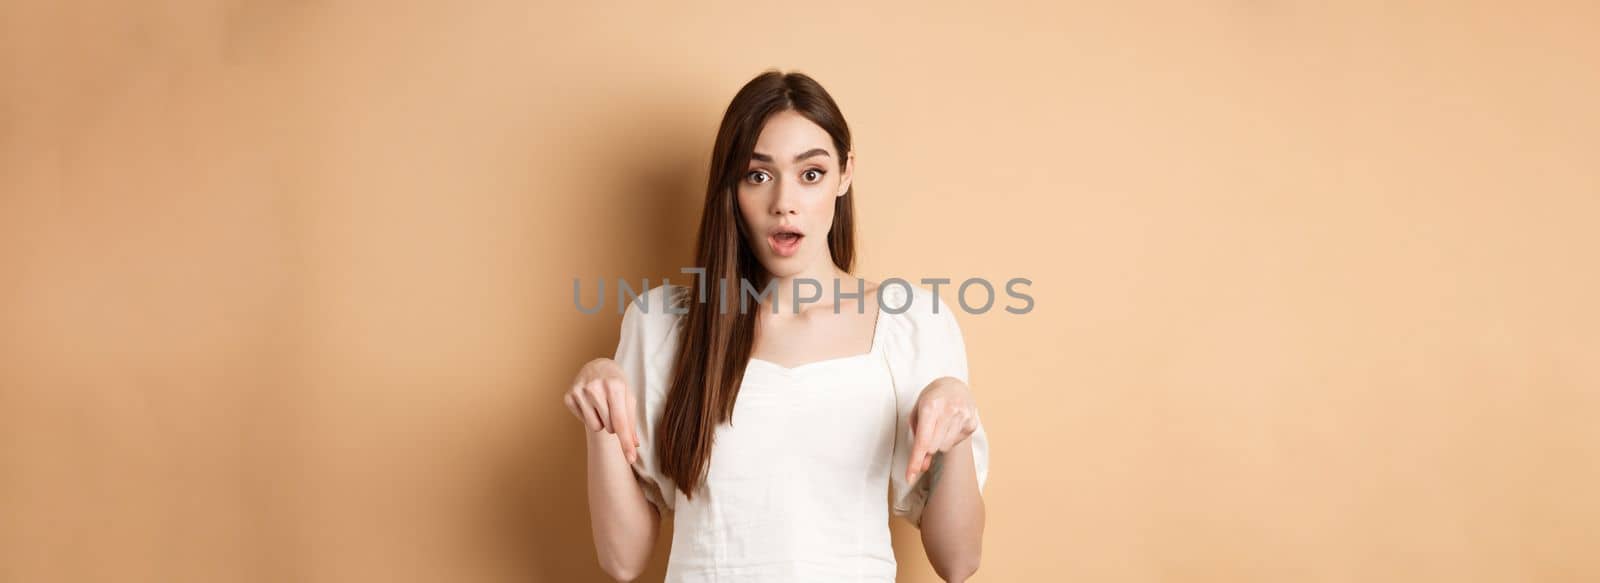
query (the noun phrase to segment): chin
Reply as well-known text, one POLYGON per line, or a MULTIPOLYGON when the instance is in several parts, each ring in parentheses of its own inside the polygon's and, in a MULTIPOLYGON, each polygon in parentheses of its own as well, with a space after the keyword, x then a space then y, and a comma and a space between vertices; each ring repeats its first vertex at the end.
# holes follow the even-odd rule
POLYGON ((761 262, 763 267, 770 276, 779 278, 796 276, 803 271, 804 257, 798 254, 792 257, 779 257, 774 255, 763 258, 761 262))
POLYGON ((779 258, 775 257, 763 262, 763 267, 770 276, 779 278, 795 276, 801 272, 797 263, 789 260, 790 258, 779 258))

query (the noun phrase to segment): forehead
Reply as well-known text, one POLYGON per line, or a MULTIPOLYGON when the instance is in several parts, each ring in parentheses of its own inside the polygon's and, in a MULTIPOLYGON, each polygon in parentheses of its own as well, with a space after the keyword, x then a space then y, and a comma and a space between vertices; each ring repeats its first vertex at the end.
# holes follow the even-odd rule
POLYGON ((772 115, 767 121, 762 129, 755 146, 755 152, 773 156, 780 164, 792 161, 794 156, 814 148, 825 148, 831 158, 834 154, 832 140, 828 133, 815 123, 792 109, 772 115))

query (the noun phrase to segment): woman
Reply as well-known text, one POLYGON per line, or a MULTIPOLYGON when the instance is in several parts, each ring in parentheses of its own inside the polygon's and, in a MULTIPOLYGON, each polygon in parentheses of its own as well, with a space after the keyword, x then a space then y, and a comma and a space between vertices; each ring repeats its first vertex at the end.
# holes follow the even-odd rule
POLYGON ((952 311, 936 295, 904 283, 879 285, 853 277, 854 236, 851 178, 854 158, 848 126, 830 95, 809 76, 768 71, 747 83, 728 106, 715 142, 696 253, 696 266, 705 270, 696 286, 658 286, 627 307, 615 359, 600 358, 583 365, 565 399, 566 405, 588 428, 588 494, 595 544, 602 565, 615 579, 631 580, 644 568, 656 540, 661 510, 675 510, 675 528, 666 581, 894 581, 896 569, 887 522, 891 511, 918 526, 933 568, 948 581, 963 581, 978 568, 984 517, 981 489, 987 474, 988 445, 969 387, 963 341, 952 311))

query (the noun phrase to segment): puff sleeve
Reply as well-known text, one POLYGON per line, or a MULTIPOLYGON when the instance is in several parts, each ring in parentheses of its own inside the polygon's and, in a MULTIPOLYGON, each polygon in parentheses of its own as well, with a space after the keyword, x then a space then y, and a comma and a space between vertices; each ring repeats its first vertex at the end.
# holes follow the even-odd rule
MULTIPOLYGON (((919 477, 916 484, 908 484, 905 477, 914 441, 910 416, 923 389, 936 379, 949 376, 970 384, 964 340, 952 308, 932 293, 918 288, 906 286, 891 288, 884 295, 883 308, 900 309, 909 297, 910 303, 904 312, 894 316, 887 343, 897 405, 896 432, 891 470, 892 513, 905 517, 920 529, 922 511, 929 497, 928 472, 919 477), (911 293, 895 292, 909 288, 911 293)), ((978 485, 981 492, 987 478, 989 450, 986 432, 980 419, 977 429, 969 439, 973 451, 978 485)))
POLYGON ((662 513, 674 509, 675 489, 671 479, 660 473, 657 458, 656 437, 666 397, 668 378, 676 349, 676 331, 677 315, 668 311, 668 301, 675 297, 674 289, 680 287, 663 285, 653 289, 630 304, 624 313, 617 347, 613 359, 621 368, 627 387, 635 400, 634 419, 641 444, 636 461, 631 465, 648 501, 662 513))

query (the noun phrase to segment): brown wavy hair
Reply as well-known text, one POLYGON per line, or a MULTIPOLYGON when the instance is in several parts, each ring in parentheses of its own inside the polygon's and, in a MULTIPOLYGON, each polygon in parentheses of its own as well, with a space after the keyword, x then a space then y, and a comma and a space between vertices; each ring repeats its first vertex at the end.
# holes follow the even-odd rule
MULTIPOLYGON (((737 195, 762 128, 772 115, 792 109, 819 126, 831 136, 837 160, 845 161, 852 147, 850 131, 836 103, 818 82, 803 73, 768 70, 753 78, 738 91, 725 112, 714 144, 695 254, 695 266, 705 269, 701 279, 681 300, 687 304, 659 431, 655 435, 659 468, 691 499, 706 475, 718 425, 730 420, 752 349, 758 310, 737 310, 741 281, 748 281, 758 289, 765 289, 770 277, 749 246, 737 195), (726 313, 717 307, 727 305, 726 313)), ((843 196, 836 197, 833 221, 827 239, 832 260, 841 270, 850 271, 854 260, 853 184, 843 196)))

